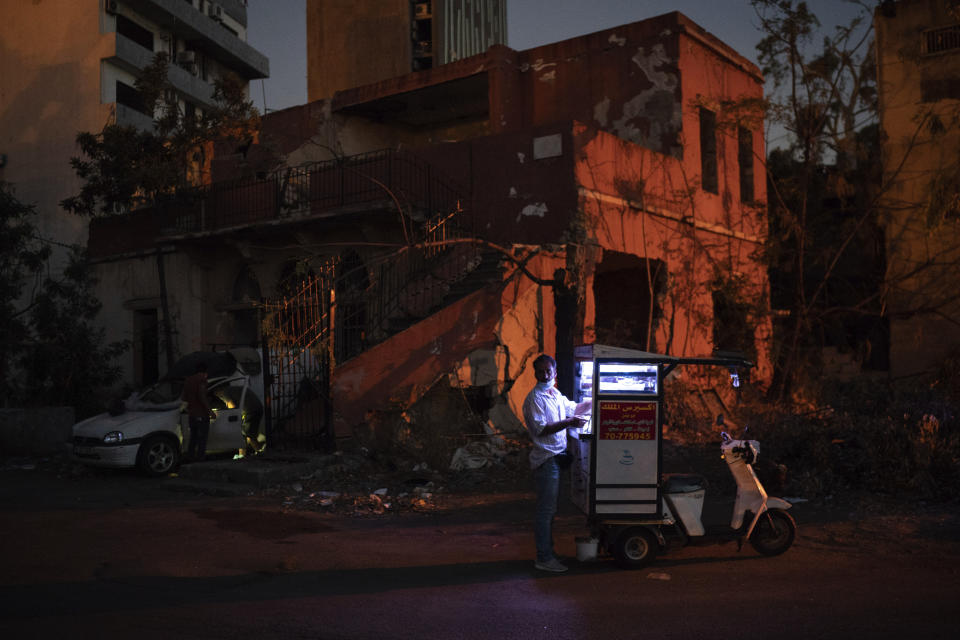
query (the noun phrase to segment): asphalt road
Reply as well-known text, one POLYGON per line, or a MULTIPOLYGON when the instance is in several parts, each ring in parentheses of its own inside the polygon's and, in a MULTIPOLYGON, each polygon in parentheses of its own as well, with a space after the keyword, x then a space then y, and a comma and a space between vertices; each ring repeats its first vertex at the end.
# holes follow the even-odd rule
MULTIPOLYGON (((0 498, 5 506, 0 523, 0 638, 439 638, 609 639, 614 638, 954 638, 960 625, 960 522, 956 505, 923 508, 909 517, 876 506, 856 512, 799 505, 794 511, 801 530, 795 546, 781 557, 763 558, 747 547, 738 552, 735 544, 689 547, 658 559, 655 565, 638 571, 621 571, 608 559, 572 564, 569 574, 545 575, 532 569, 531 494, 519 492, 474 496, 455 507, 430 513, 361 518, 284 509, 275 497, 216 498, 165 491, 162 482, 119 473, 64 479, 44 470, 7 467, 0 470, 0 498)), ((562 513, 556 535, 561 554, 575 556, 574 536, 583 535, 583 518, 569 508, 562 513)))

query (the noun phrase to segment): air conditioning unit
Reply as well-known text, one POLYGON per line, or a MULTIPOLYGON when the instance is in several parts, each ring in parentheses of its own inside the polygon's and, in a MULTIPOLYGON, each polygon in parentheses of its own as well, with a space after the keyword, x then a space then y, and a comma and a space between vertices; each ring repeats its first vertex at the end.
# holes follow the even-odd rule
POLYGON ((223 9, 222 5, 215 3, 209 3, 207 9, 207 13, 210 18, 219 21, 223 20, 223 9))
POLYGON ((190 50, 184 50, 177 53, 177 63, 184 66, 189 65, 196 63, 197 56, 195 52, 190 50))
POLYGON ((104 5, 105 10, 107 14, 114 15, 118 12, 118 2, 115 0, 105 0, 104 5))

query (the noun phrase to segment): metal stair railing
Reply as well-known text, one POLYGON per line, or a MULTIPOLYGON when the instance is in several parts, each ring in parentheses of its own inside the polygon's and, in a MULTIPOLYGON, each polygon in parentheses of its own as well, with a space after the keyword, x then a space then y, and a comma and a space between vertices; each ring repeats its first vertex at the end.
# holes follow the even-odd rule
MULTIPOLYGON (((479 248, 476 244, 455 242, 469 237, 462 209, 443 215, 438 215, 423 225, 418 235, 420 242, 404 248, 373 264, 360 267, 369 281, 368 286, 346 300, 339 292, 337 302, 337 335, 334 352, 338 364, 383 341, 404 328, 438 310, 453 284, 463 280, 479 263, 479 248)), ((338 279, 338 283, 350 279, 352 274, 344 273, 338 279)))

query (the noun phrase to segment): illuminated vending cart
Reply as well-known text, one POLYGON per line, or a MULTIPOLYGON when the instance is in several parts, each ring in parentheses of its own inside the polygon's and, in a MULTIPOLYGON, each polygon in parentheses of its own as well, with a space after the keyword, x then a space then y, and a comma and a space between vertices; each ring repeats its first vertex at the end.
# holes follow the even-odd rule
POLYGON ((575 347, 574 399, 577 403, 592 400, 591 414, 582 416, 586 421, 580 429, 568 429, 568 451, 573 457, 571 468, 571 499, 586 514, 593 537, 578 542, 578 558, 591 559, 599 545, 608 550, 625 566, 639 566, 655 555, 654 548, 666 545, 662 529, 676 524, 676 513, 696 512, 697 522, 705 492, 674 488, 669 495, 671 505, 664 505, 664 489, 683 480, 661 472, 664 381, 678 365, 707 365, 729 367, 734 386, 739 386, 738 369, 753 366, 739 354, 719 354, 706 358, 684 358, 597 344, 575 347))
POLYGON ((571 496, 575 504, 588 516, 617 517, 657 516, 661 513, 659 488, 661 453, 663 356, 640 351, 594 344, 577 347, 575 351, 575 402, 592 399, 592 414, 582 428, 568 430, 568 451, 574 456, 571 471, 571 496))

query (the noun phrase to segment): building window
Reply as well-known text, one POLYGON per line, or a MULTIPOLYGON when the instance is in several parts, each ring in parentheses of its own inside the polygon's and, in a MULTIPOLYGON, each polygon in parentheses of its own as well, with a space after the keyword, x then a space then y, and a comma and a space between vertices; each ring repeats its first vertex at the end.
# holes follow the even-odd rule
POLYGON ((716 133, 716 114, 712 111, 701 107, 699 111, 700 132, 701 168, 701 181, 702 189, 715 194, 719 193, 717 148, 716 133))
POLYGON ((750 313, 748 305, 741 300, 732 298, 728 293, 722 290, 714 290, 712 294, 713 310, 713 342, 714 350, 736 352, 741 353, 751 359, 756 359, 756 348, 752 325, 750 321, 750 313))
POLYGON ((116 81, 116 102, 146 115, 153 118, 153 114, 148 112, 141 95, 135 88, 120 81, 116 81))
POLYGON ((413 49, 412 70, 416 71, 428 69, 434 67, 432 1, 419 1, 415 0, 411 3, 412 19, 412 45, 413 49))
POLYGON ((150 51, 154 51, 154 36, 152 32, 126 17, 122 15, 116 15, 116 21, 117 33, 124 36, 150 51))
POLYGON ((923 43, 923 51, 927 55, 960 49, 960 25, 953 25, 951 26, 928 30, 922 33, 923 43))
POLYGON ((738 160, 740 176, 740 198, 742 203, 752 203, 754 200, 754 167, 753 144, 753 133, 748 129, 739 126, 738 131, 738 160))

